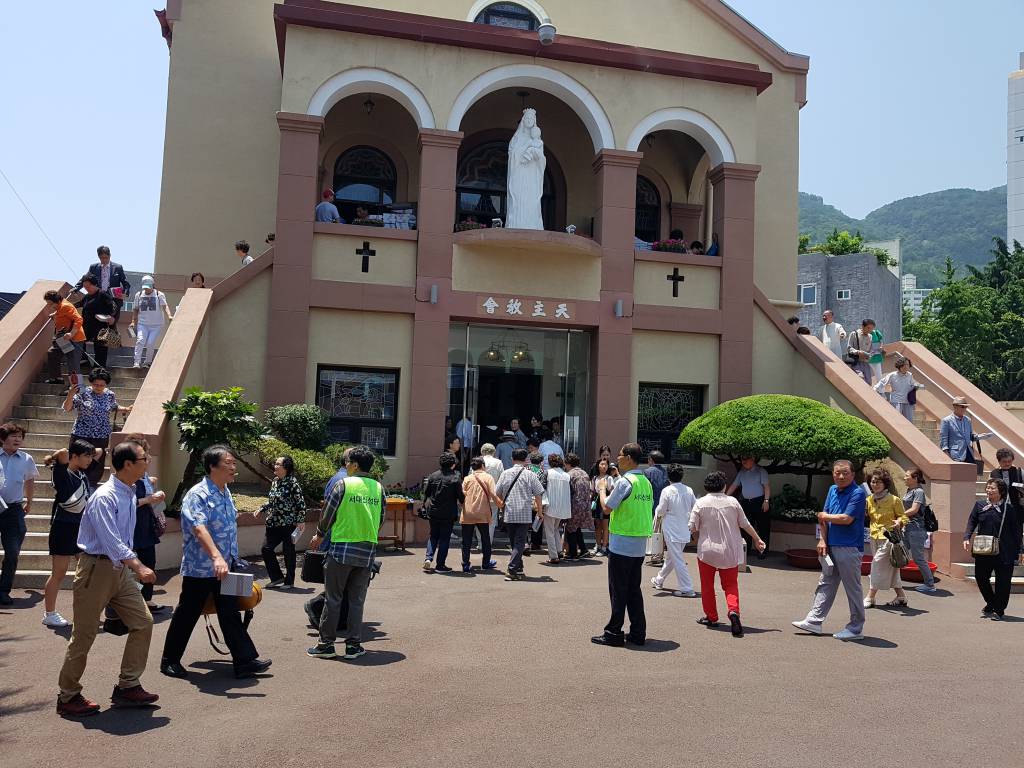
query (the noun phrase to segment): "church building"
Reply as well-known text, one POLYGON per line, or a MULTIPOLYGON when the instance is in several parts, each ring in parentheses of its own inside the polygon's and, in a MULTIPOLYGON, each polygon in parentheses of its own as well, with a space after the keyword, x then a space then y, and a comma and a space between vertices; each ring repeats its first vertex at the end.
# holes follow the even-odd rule
POLYGON ((805 99, 808 58, 787 51, 719 0, 651 0, 640 15, 631 4, 572 0, 372 2, 359 6, 318 0, 179 2, 159 14, 170 52, 168 114, 156 261, 159 285, 179 286, 197 269, 217 288, 196 379, 209 388, 237 385, 262 406, 313 402, 326 410, 335 440, 365 443, 389 457, 392 481, 415 482, 434 467, 446 432, 459 423, 475 444, 491 439, 512 418, 559 418, 566 449, 591 459, 599 445, 635 440, 692 465, 705 457, 680 454, 673 441, 687 421, 725 400, 759 391, 755 378, 755 292, 788 313, 796 280, 798 116, 805 99), (507 227, 509 142, 526 110, 534 110, 543 144, 539 230, 507 227), (676 230, 712 254, 650 249, 676 230), (326 190, 333 192, 343 223, 314 222, 314 209, 326 190), (233 245, 240 238, 252 244, 253 262, 240 269, 233 245))

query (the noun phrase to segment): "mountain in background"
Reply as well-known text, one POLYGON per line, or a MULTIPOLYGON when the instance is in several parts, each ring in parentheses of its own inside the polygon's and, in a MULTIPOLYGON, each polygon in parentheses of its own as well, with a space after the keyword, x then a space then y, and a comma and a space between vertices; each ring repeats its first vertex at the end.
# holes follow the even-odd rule
POLYGON ((979 266, 991 260, 992 237, 1005 237, 1007 228, 1006 189, 1004 185, 985 191, 966 189, 950 189, 895 201, 873 211, 863 219, 854 219, 833 206, 825 204, 822 197, 799 192, 799 232, 811 235, 812 242, 821 242, 835 229, 861 233, 867 240, 900 239, 903 262, 900 270, 918 275, 919 287, 936 287, 940 282, 946 257, 950 256, 959 267, 968 264, 979 266))

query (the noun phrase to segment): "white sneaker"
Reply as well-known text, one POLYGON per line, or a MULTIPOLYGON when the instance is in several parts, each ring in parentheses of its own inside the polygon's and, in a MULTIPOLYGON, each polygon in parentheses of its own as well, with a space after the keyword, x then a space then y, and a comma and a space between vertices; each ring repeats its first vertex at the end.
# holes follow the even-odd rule
POLYGON ((920 584, 914 588, 916 592, 923 593, 928 593, 928 594, 937 592, 939 590, 934 586, 929 586, 924 584, 920 584))
POLYGON ((868 609, 875 607, 875 603, 874 599, 870 598, 864 598, 863 603, 863 608, 868 609))
POLYGON ((44 616, 42 623, 46 626, 54 628, 62 628, 70 625, 72 623, 66 620, 59 612, 55 611, 53 612, 44 612, 44 616))
POLYGON ((664 584, 656 576, 651 578, 651 583, 654 588, 659 590, 663 589, 664 584))
POLYGON ((820 624, 815 624, 805 620, 800 620, 791 622, 794 627, 808 633, 816 635, 820 635, 824 634, 823 630, 820 624))
POLYGON ((839 632, 833 634, 833 638, 845 641, 858 641, 863 639, 863 634, 853 632, 848 629, 844 629, 839 632))
POLYGON ((677 590, 673 592, 673 596, 680 597, 684 597, 691 598, 696 597, 696 592, 692 590, 687 592, 677 590))

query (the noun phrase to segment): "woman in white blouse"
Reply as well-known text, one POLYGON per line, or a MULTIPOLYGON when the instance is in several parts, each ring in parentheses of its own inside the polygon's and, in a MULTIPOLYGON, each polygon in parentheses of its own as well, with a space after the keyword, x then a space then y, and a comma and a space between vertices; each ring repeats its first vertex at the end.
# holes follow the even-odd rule
POLYGON ((738 567, 744 560, 744 546, 740 531, 745 530, 750 536, 758 552, 764 552, 765 544, 746 517, 738 501, 724 493, 727 483, 724 473, 717 471, 707 475, 703 483, 707 494, 696 502, 690 515, 690 529, 698 538, 697 552, 702 604, 705 615, 697 622, 710 628, 719 626, 714 583, 714 576, 718 573, 725 596, 733 637, 743 637, 739 612, 738 567))
POLYGON ((691 488, 683 483, 684 470, 680 464, 671 464, 667 471, 670 484, 662 492, 655 513, 656 524, 659 519, 667 553, 664 565, 651 582, 655 589, 664 589, 665 580, 674 570, 679 584, 679 589, 673 592, 674 596, 696 597, 692 580, 683 557, 684 546, 690 541, 689 518, 696 499, 691 488))
MULTIPOLYGON (((915 381, 910 370, 910 359, 905 357, 898 357, 895 363, 896 370, 882 377, 874 387, 877 392, 885 394, 886 388, 890 389, 889 398, 892 405, 908 420, 913 421, 915 405, 911 400, 911 393, 923 388, 923 385, 915 381)), ((913 400, 916 402, 916 395, 913 400)))

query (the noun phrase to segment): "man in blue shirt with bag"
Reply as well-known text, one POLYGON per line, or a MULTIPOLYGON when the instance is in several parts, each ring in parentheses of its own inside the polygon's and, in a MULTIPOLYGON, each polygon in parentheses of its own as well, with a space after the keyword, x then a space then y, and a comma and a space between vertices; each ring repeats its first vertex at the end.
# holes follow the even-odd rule
POLYGON ((843 630, 834 634, 834 638, 846 641, 862 640, 865 617, 861 579, 861 563, 864 545, 864 527, 866 504, 866 493, 854 480, 852 462, 844 459, 835 462, 832 471, 834 482, 828 493, 823 510, 817 515, 822 535, 817 544, 817 550, 822 570, 811 609, 805 619, 791 622, 796 628, 815 635, 823 635, 822 624, 832 606, 841 583, 847 595, 850 611, 850 621, 843 630))

